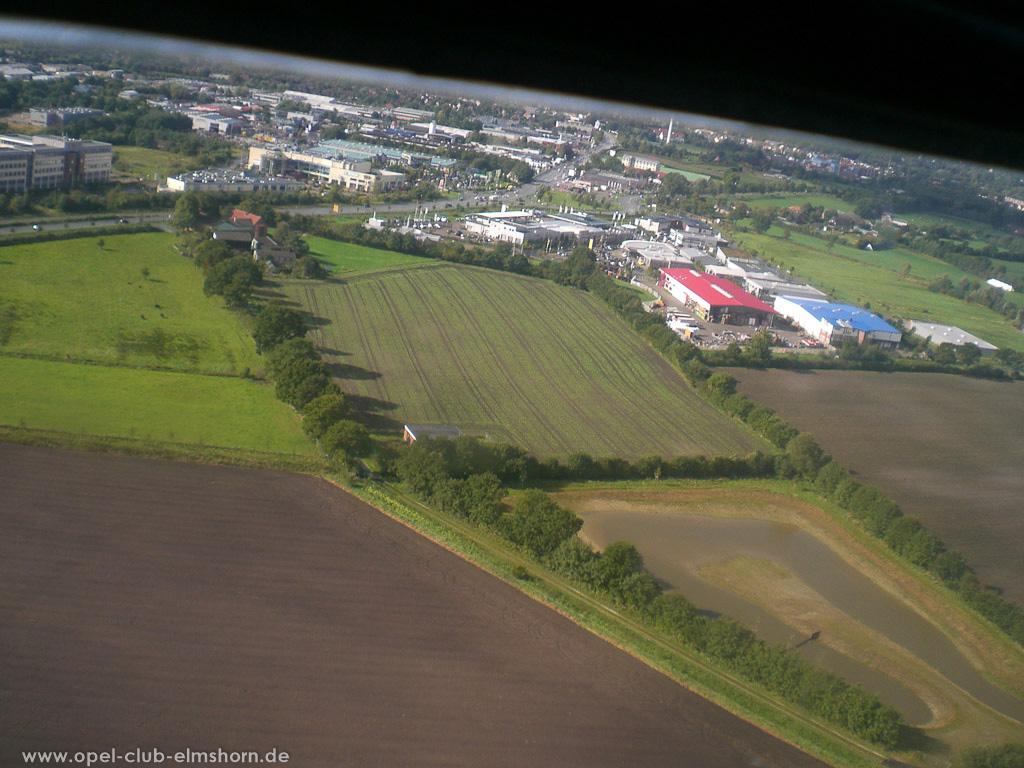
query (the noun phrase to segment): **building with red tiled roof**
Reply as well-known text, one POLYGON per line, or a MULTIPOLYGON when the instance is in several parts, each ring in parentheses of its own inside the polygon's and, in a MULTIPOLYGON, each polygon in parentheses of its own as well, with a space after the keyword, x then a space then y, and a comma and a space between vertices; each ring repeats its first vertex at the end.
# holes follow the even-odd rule
POLYGON ((247 224, 251 225, 253 238, 259 238, 267 236, 267 227, 266 223, 260 216, 238 209, 234 209, 231 214, 228 220, 233 224, 247 224))
POLYGON ((728 280, 692 269, 662 269, 658 285, 693 309, 705 320, 711 322, 734 323, 752 325, 770 325, 777 312, 771 307, 728 280))

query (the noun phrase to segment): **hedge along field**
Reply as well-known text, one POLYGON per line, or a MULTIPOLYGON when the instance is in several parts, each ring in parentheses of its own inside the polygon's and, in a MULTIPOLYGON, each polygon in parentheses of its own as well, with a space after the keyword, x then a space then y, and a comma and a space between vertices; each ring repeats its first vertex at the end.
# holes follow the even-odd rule
POLYGON ((203 274, 173 249, 174 237, 163 232, 99 237, 86 237, 6 247, 0 251, 0 352, 95 361, 139 367, 150 366, 219 373, 236 373, 260 367, 253 340, 237 316, 224 308, 222 299, 202 295, 203 274))
POLYGON ((769 449, 766 443, 701 400, 672 367, 591 295, 538 279, 440 262, 423 267, 354 277, 342 282, 282 282, 283 291, 321 321, 312 334, 356 408, 375 412, 369 426, 398 435, 404 422, 454 424, 467 433, 517 443, 539 457, 564 456, 576 451, 635 459, 645 455, 740 454, 769 449))
POLYGON ((276 400, 272 386, 237 377, 213 376, 0 356, 0 424, 100 436, 123 437, 314 456, 316 449, 302 431, 292 408, 276 400))
MULTIPOLYGON (((886 252, 872 253, 837 244, 831 253, 825 241, 793 234, 790 239, 750 233, 736 233, 736 240, 744 248, 753 250, 772 261, 793 269, 796 275, 825 290, 834 289, 838 301, 859 305, 870 302, 872 311, 921 321, 955 325, 997 346, 1024 351, 1024 336, 1001 315, 979 304, 975 304, 928 290, 926 281, 915 276, 913 263, 909 251, 893 260, 886 252), (898 269, 908 262, 912 262, 909 279, 901 278, 898 269)), ((951 265, 941 271, 952 275, 959 270, 951 265)), ((928 257, 917 254, 918 264, 928 257)))

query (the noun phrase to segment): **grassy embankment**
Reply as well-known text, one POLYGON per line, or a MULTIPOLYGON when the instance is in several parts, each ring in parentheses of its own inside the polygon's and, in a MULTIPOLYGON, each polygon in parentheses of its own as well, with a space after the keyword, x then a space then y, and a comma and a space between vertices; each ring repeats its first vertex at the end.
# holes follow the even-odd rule
MULTIPOLYGON (((586 519, 589 512, 614 510, 619 513, 763 520, 798 527, 822 542, 871 581, 943 632, 978 670, 1005 689, 1024 692, 1024 652, 948 592, 923 571, 912 567, 843 516, 836 507, 786 481, 676 481, 567 485, 551 493, 555 500, 586 519)), ((928 764, 945 750, 958 750, 972 744, 1024 738, 1024 727, 982 705, 906 649, 830 604, 811 583, 794 575, 784 564, 763 558, 726 553, 700 567, 700 577, 737 594, 807 635, 824 627, 821 642, 889 676, 921 698, 933 712, 933 720, 912 741, 915 748, 901 756, 917 764, 928 764)), ((660 550, 647 556, 671 557, 660 550)), ((666 539, 659 546, 671 549, 672 542, 666 539)))
POLYGON ((699 398, 675 370, 591 295, 537 279, 470 267, 421 260, 396 270, 391 256, 381 256, 381 272, 366 271, 365 249, 334 243, 337 255, 353 247, 351 263, 336 255, 332 263, 342 281, 280 280, 278 293, 308 309, 317 321, 311 336, 325 355, 345 391, 377 416, 370 425, 384 433, 399 434, 403 422, 455 424, 465 432, 517 443, 541 457, 566 456, 578 450, 596 456, 638 457, 653 454, 671 457, 685 454, 740 455, 767 448, 767 444, 699 398))
POLYGON ((98 238, 89 237, 4 248, 0 261, 0 415, 6 439, 104 448, 144 454, 218 457, 243 463, 317 465, 317 450, 302 433, 295 412, 275 399, 271 386, 249 377, 260 374, 261 363, 243 317, 225 310, 220 299, 203 296, 201 273, 175 251, 171 234, 135 234, 98 238))
POLYGON ((983 306, 928 290, 928 282, 937 275, 948 274, 955 282, 966 273, 933 258, 902 248, 878 251, 864 251, 839 242, 829 250, 827 241, 793 232, 788 239, 780 236, 782 230, 774 228, 768 234, 738 233, 734 237, 739 245, 793 271, 795 275, 826 291, 834 290, 837 301, 863 306, 869 302, 873 311, 906 319, 955 325, 995 345, 1024 351, 1024 336, 1001 315, 983 306), (903 276, 903 267, 909 263, 911 268, 907 275, 903 276))

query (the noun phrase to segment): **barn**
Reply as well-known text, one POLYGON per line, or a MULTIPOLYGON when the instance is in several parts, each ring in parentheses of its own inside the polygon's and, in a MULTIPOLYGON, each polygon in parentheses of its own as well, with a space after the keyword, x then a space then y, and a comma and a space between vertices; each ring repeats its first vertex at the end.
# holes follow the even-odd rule
POLYGON ((692 269, 662 269, 658 285, 693 309, 705 320, 711 322, 770 326, 777 313, 774 309, 728 280, 692 269))

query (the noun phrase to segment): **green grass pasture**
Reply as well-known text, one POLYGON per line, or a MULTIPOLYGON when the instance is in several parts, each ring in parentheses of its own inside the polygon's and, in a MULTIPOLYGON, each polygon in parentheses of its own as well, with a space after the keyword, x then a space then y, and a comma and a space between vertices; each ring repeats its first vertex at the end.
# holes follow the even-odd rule
POLYGON ((820 206, 826 209, 834 209, 841 212, 853 212, 853 206, 840 198, 829 195, 810 193, 785 193, 777 196, 773 195, 761 195, 748 197, 740 195, 734 196, 737 202, 744 202, 753 209, 772 208, 787 208, 795 206, 799 207, 807 203, 816 207, 820 206))
POLYGON ((295 411, 275 398, 271 386, 236 377, 203 375, 0 356, 0 424, 97 436, 121 437, 308 455, 317 451, 302 431, 295 411))
POLYGON ((225 309, 221 299, 202 295, 202 273, 173 249, 173 236, 165 232, 98 237, 89 237, 7 247, 0 252, 0 351, 56 358, 70 358, 137 366, 148 366, 233 374, 260 367, 252 338, 238 316, 225 309))
POLYGON ((348 243, 310 236, 306 238, 312 254, 328 267, 335 276, 345 278, 357 274, 413 265, 432 263, 430 259, 348 243))
POLYGON ((487 270, 437 262, 431 266, 354 277, 341 283, 302 281, 282 282, 284 292, 325 323, 313 331, 315 341, 335 366, 335 375, 356 406, 377 414, 371 425, 382 431, 400 432, 402 422, 455 424, 468 433, 514 442, 541 456, 566 455, 574 451, 634 458, 649 454, 742 454, 767 447, 760 439, 701 400, 675 370, 592 296, 545 281, 487 270))
POLYGON ((197 158, 178 153, 142 147, 118 146, 114 151, 113 169, 122 174, 151 181, 155 179, 162 183, 166 182, 166 178, 184 172, 197 170, 203 167, 202 161, 197 158))

